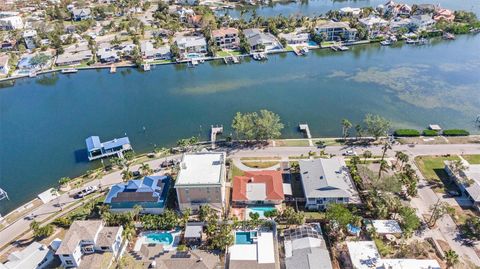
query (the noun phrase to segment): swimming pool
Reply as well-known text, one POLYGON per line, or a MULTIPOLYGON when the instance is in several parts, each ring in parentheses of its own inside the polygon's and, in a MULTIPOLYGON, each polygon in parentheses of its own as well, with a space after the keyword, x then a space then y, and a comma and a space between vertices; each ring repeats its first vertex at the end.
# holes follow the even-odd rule
POLYGON ((254 207, 248 207, 247 210, 247 216, 249 216, 250 212, 257 213, 259 214, 260 219, 265 219, 265 212, 269 212, 277 209, 273 206, 256 206, 254 207))
POLYGON ((317 46, 319 45, 315 42, 311 40, 309 40, 308 43, 309 46, 317 46))
POLYGON ((172 245, 174 238, 172 234, 168 232, 153 232, 145 235, 146 240, 146 243, 149 243, 160 244, 168 246, 172 245))
POLYGON ((257 232, 255 231, 247 231, 245 232, 236 232, 235 235, 235 244, 252 244, 252 239, 257 237, 257 232))

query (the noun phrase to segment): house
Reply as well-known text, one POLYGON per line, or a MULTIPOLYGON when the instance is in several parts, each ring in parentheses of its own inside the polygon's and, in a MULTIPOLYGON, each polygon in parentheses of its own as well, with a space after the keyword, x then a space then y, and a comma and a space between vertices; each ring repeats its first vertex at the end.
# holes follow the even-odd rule
POLYGON ((14 40, 4 39, 0 44, 0 50, 4 51, 8 51, 13 49, 16 45, 16 41, 14 40))
POLYGON ((198 28, 202 27, 202 15, 195 15, 187 17, 187 22, 191 27, 198 28))
POLYGON ((337 158, 326 159, 320 158, 319 159, 307 160, 299 160, 301 179, 306 200, 305 208, 316 210, 323 210, 330 203, 340 203, 344 204, 349 203, 356 203, 359 201, 357 192, 352 182, 350 175, 343 159, 337 158))
POLYGON ((119 52, 113 48, 109 47, 102 47, 104 48, 100 48, 97 52, 97 55, 101 63, 112 63, 120 61, 120 59, 119 52))
POLYGON ((202 241, 203 233, 203 229, 204 223, 200 222, 188 222, 186 225, 184 235, 184 240, 188 246, 196 246, 201 245, 202 241))
POLYGON ((105 227, 103 221, 99 220, 87 220, 81 221, 77 220, 72 223, 56 253, 61 261, 63 267, 68 268, 72 267, 99 268, 98 264, 91 264, 91 261, 99 260, 98 257, 107 259, 107 265, 117 258, 121 255, 122 238, 123 226, 105 227), (102 256, 107 253, 111 253, 112 255, 108 255, 102 256))
POLYGON ((416 6, 414 13, 415 15, 432 14, 434 13, 437 8, 437 6, 433 4, 419 4, 414 6, 416 6))
POLYGON ((448 9, 441 8, 437 8, 435 11, 433 18, 436 22, 441 21, 441 20, 449 22, 453 22, 455 18, 454 12, 448 9))
POLYGON ((91 60, 93 57, 93 55, 88 45, 88 42, 80 42, 80 43, 72 45, 64 49, 64 53, 63 53, 59 55, 58 56, 56 60, 56 65, 59 66, 74 65, 81 64, 82 62, 91 60))
POLYGON ((211 34, 212 38, 218 48, 222 49, 238 49, 240 45, 239 32, 237 29, 233 28, 221 28, 216 30, 212 30, 211 34))
POLYGON ((132 149, 130 142, 128 137, 119 138, 119 139, 116 138, 112 140, 104 142, 100 142, 99 136, 91 136, 86 139, 86 143, 88 155, 88 159, 91 161, 97 159, 114 155, 119 155, 117 156, 122 157, 122 153, 132 149))
POLYGON ((294 45, 303 44, 307 44, 309 41, 309 33, 306 32, 306 29, 302 28, 298 28, 293 31, 294 32, 288 33, 280 33, 278 37, 283 38, 286 40, 287 44, 294 45))
POLYGON ((23 38, 27 49, 33 49, 36 47, 35 42, 36 36, 37 38, 37 33, 35 30, 31 29, 27 30, 25 30, 23 34, 23 38))
POLYGON ((344 7, 342 8, 340 8, 339 13, 340 11, 340 15, 345 16, 351 16, 356 17, 360 16, 361 12, 361 10, 360 8, 344 7))
POLYGON ((250 231, 237 231, 235 235, 235 244, 228 248, 228 269, 242 269, 249 268, 274 269, 276 268, 275 261, 276 250, 274 242, 274 237, 272 232, 250 231))
POLYGON ((389 234, 394 235, 401 235, 402 231, 397 221, 395 220, 371 220, 371 224, 376 233, 380 235, 385 235, 389 234))
POLYGON ((165 45, 155 48, 151 41, 147 40, 143 41, 141 41, 140 46, 140 50, 144 59, 157 60, 166 60, 171 59, 170 45, 165 45))
POLYGON ((21 251, 16 251, 12 253, 8 256, 8 260, 4 263, 0 263, 0 269, 16 269, 37 268, 35 269, 51 268, 50 264, 54 259, 54 241, 49 248, 45 245, 37 242, 33 242, 21 251))
POLYGON ((80 21, 87 20, 92 18, 90 8, 82 8, 76 9, 78 8, 74 8, 70 11, 72 12, 72 19, 75 21, 80 21))
POLYGON ((326 243, 323 238, 320 226, 317 222, 312 224, 306 225, 291 229, 284 230, 285 269, 333 269, 330 256, 326 243))
POLYGON ((0 30, 9 30, 22 29, 24 26, 24 24, 21 17, 20 17, 18 12, 0 12, 0 30))
POLYGON ((387 21, 377 16, 370 16, 368 17, 359 19, 359 24, 366 28, 369 33, 369 38, 373 38, 384 32, 384 28, 388 25, 387 21))
POLYGON ((171 180, 171 178, 167 176, 147 176, 142 179, 130 180, 126 183, 121 183, 113 185, 105 198, 104 203, 110 206, 110 211, 115 212, 124 212, 133 211, 135 205, 141 206, 141 213, 155 214, 159 214, 163 213, 166 204, 168 192, 171 180))
POLYGON ((412 24, 418 31, 427 30, 433 27, 436 23, 436 22, 432 17, 430 14, 425 14, 421 15, 415 15, 411 17, 412 21, 412 24))
POLYGON ((182 36, 175 38, 175 42, 177 45, 179 49, 179 51, 183 58, 193 58, 197 56, 202 56, 206 54, 207 52, 207 42, 204 36, 200 35, 201 36, 182 36))
POLYGON ((347 244, 350 260, 353 269, 401 269, 405 268, 412 269, 439 269, 441 268, 438 262, 432 259, 382 259, 374 242, 372 241, 349 241, 347 244))
POLYGON ((185 7, 181 7, 177 9, 176 12, 178 14, 180 21, 180 22, 187 23, 188 23, 189 18, 195 16, 195 13, 193 9, 183 8, 185 7))
POLYGON ((480 164, 469 164, 466 160, 461 160, 463 167, 458 167, 455 162, 449 161, 444 162, 445 166, 445 170, 449 176, 449 177, 453 179, 456 184, 460 189, 467 197, 473 204, 474 208, 480 211, 480 164))
POLYGON ((196 210, 203 205, 208 205, 213 208, 221 211, 225 204, 225 189, 226 173, 225 162, 226 154, 223 152, 203 152, 199 153, 192 153, 184 154, 180 166, 180 170, 177 177, 175 185, 179 206, 182 211, 186 208, 190 208, 196 210))
POLYGON ((9 55, 7 54, 4 54, 0 55, 0 74, 7 75, 10 69, 9 68, 9 55))
POLYGON ((136 257, 136 262, 145 265, 138 268, 148 268, 171 269, 215 269, 222 268, 219 255, 209 251, 197 249, 197 248, 186 251, 174 251, 176 250, 165 251, 160 244, 153 244, 153 246, 149 246, 148 244, 143 244, 136 257))
POLYGON ((390 21, 389 23, 389 27, 391 31, 396 32, 400 30, 401 29, 406 29, 408 32, 412 26, 412 22, 410 18, 408 18, 396 17, 396 18, 390 21))
POLYGON ((47 66, 50 66, 52 57, 53 57, 51 51, 44 51, 46 52, 42 52, 33 54, 25 54, 21 56, 19 62, 18 60, 17 68, 20 72, 21 73, 29 72, 35 70, 39 70, 47 66), (46 59, 46 61, 42 60, 41 62, 38 62, 34 60, 36 56, 42 56, 40 57, 46 59))
POLYGON ((280 50, 284 48, 282 46, 275 36, 270 33, 266 33, 261 30, 256 28, 248 29, 243 31, 248 43, 253 51, 267 51, 280 50))
POLYGON ((282 172, 272 170, 268 171, 247 171, 244 176, 237 176, 233 179, 232 202, 235 205, 248 205, 269 204, 277 205, 282 203, 284 199, 283 185, 282 172))
POLYGON ((345 40, 352 41, 356 39, 357 31, 356 29, 350 28, 349 24, 345 22, 337 22, 332 21, 328 22, 319 22, 315 27, 315 34, 322 36, 324 41, 334 41, 345 40))
POLYGON ((412 7, 406 4, 397 4, 392 1, 390 1, 385 5, 386 9, 386 13, 394 17, 401 16, 410 16, 410 15, 412 12, 412 7))

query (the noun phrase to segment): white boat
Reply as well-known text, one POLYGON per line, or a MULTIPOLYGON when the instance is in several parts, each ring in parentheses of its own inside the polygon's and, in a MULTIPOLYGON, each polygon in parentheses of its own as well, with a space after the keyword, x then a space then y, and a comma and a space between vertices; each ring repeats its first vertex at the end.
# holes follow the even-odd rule
POLYGON ((418 45, 425 45, 429 43, 429 40, 425 38, 420 38, 422 39, 418 40, 418 45))
POLYGON ((406 44, 414 44, 418 43, 418 40, 414 40, 414 39, 407 38, 406 40, 406 44))
POLYGON ((392 44, 390 40, 383 40, 385 41, 381 41, 380 44, 383 46, 390 46, 392 44))
POLYGON ((29 77, 32 78, 36 77, 37 75, 38 74, 34 71, 30 71, 29 73, 29 77))
POLYGON ((446 33, 443 35, 443 39, 450 40, 454 40, 456 39, 455 35, 454 35, 450 33, 446 33))
POLYGON ((150 71, 151 69, 151 68, 150 64, 147 64, 147 63, 143 65, 143 70, 146 71, 150 71))
POLYGON ((111 65, 110 69, 110 73, 116 73, 116 66, 115 65, 111 65))
POLYGON ((304 54, 304 55, 308 53, 309 51, 308 47, 303 47, 301 50, 302 54, 304 54))
POLYGON ((77 73, 78 71, 78 69, 72 68, 64 68, 66 69, 62 69, 61 72, 62 74, 77 73))
POLYGON ((390 36, 391 43, 392 42, 397 42, 398 41, 396 37, 394 35, 390 36))

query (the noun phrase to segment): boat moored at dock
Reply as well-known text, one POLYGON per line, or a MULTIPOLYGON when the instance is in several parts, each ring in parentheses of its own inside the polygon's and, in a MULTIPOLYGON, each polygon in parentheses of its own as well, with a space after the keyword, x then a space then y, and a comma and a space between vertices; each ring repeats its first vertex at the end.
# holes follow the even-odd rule
POLYGON ((72 68, 64 68, 66 69, 62 69, 61 72, 63 74, 77 73, 78 71, 78 69, 72 68))

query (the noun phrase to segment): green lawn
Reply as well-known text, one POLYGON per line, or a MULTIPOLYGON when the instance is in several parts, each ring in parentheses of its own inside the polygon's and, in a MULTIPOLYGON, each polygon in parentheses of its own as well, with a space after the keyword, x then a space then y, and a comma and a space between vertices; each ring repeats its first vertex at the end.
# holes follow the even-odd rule
POLYGON ((239 51, 218 51, 217 53, 216 51, 216 56, 219 57, 236 56, 241 55, 241 52, 239 51))
POLYGON ((439 156, 420 156, 415 158, 416 163, 423 176, 427 179, 432 179, 437 181, 441 181, 448 180, 448 177, 444 169, 445 165, 444 166, 444 161, 449 160, 459 160, 458 156, 443 157, 439 156))
POLYGON ((282 158, 278 156, 273 156, 271 157, 241 157, 240 160, 269 160, 279 160, 282 158))
POLYGON ((254 168, 268 168, 278 164, 280 163, 277 161, 265 161, 261 162, 249 161, 242 161, 243 164, 249 167, 254 168))
POLYGON ((244 171, 240 169, 237 167, 232 163, 230 166, 231 174, 231 179, 233 179, 233 177, 238 176, 242 176, 244 175, 244 171))
POLYGON ((309 145, 309 143, 307 139, 303 140, 275 140, 276 147, 277 146, 283 147, 281 146, 288 147, 308 147, 309 145))
POLYGON ((471 164, 480 164, 480 155, 462 155, 463 158, 471 164))
POLYGON ((285 51, 293 51, 294 50, 293 47, 289 46, 288 45, 285 49, 287 50, 285 51))

